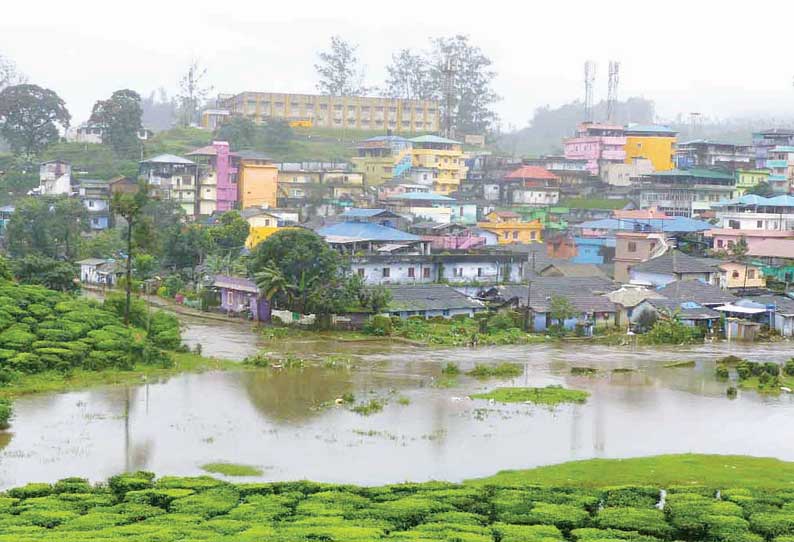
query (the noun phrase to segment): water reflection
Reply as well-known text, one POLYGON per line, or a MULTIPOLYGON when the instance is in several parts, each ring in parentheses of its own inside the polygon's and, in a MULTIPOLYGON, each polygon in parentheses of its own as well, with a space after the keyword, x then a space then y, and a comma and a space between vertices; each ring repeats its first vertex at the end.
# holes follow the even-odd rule
POLYGON ((298 370, 270 370, 185 375, 141 386, 108 388, 17 399, 13 433, 0 433, 0 488, 37 480, 53 480, 67 476, 85 476, 97 481, 126 469, 146 469, 166 474, 196 475, 204 463, 222 460, 261 466, 267 480, 308 479, 369 484, 430 479, 457 480, 490 474, 500 469, 520 468, 590 457, 624 457, 674 452, 747 453, 794 460, 794 426, 789 422, 794 412, 794 396, 766 397, 743 391, 734 402, 724 397, 727 384, 714 379, 714 359, 730 352, 756 360, 784 360, 791 356, 789 345, 759 345, 730 350, 724 345, 707 345, 663 351, 588 347, 586 358, 577 346, 521 346, 433 351, 402 346, 383 349, 369 343, 366 347, 333 346, 334 354, 344 350, 356 363, 356 369, 309 367, 298 370), (529 405, 495 405, 468 399, 467 395, 499 385, 541 386, 559 384, 592 392, 588 403, 551 409, 529 405), (446 362, 456 362, 465 370, 477 364, 504 361, 520 363, 526 368, 520 377, 506 382, 482 382, 461 376, 459 388, 439 389, 430 385, 446 362), (359 402, 376 396, 388 402, 383 411, 365 418, 333 403, 345 393, 353 393, 359 402), (571 376, 571 366, 592 365, 600 370, 596 377, 571 376), (694 368, 667 368, 665 364, 694 359, 694 368))

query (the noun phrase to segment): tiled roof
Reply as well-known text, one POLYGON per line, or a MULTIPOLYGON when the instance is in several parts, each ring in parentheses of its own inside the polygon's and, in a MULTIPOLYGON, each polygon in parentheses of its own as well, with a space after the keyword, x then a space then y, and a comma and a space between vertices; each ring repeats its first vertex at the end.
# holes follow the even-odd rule
POLYGON ((613 302, 629 308, 634 307, 646 300, 653 299, 662 299, 665 297, 650 289, 638 287, 634 287, 626 285, 617 290, 608 293, 607 297, 613 302))
POLYGON ((559 263, 554 263, 546 266, 545 268, 541 269, 541 274, 548 273, 550 269, 555 269, 564 277, 595 277, 607 279, 609 278, 604 271, 594 264, 559 263))
POLYGON ((660 256, 652 259, 632 266, 631 270, 658 274, 705 273, 716 272, 718 264, 722 263, 718 260, 694 257, 677 250, 671 250, 660 256))
POLYGON ((447 285, 439 284, 426 284, 424 285, 395 285, 387 286, 391 294, 391 300, 388 307, 389 311, 394 312, 457 309, 482 309, 485 305, 480 301, 472 299, 447 285))
POLYGON ((511 179, 534 179, 553 180, 557 180, 560 178, 541 166, 524 166, 507 174, 504 178, 511 179))
POLYGON ((358 239, 362 241, 420 241, 421 237, 399 230, 377 224, 365 222, 344 222, 320 228, 317 233, 323 237, 332 237, 354 239, 358 239))
POLYGON ((703 305, 715 305, 732 302, 736 299, 733 295, 717 286, 705 283, 698 280, 681 280, 670 283, 656 291, 667 299, 683 302, 694 302, 703 305))
POLYGON ((748 255, 758 257, 785 258, 794 258, 794 239, 763 239, 751 243, 748 248, 748 255))
MULTIPOLYGON (((615 312, 615 305, 605 294, 618 288, 617 284, 610 280, 596 277, 539 277, 532 280, 530 304, 533 310, 537 312, 548 312, 551 298, 556 296, 568 299, 576 310, 583 312, 615 312)), ((499 291, 505 300, 517 297, 521 306, 526 306, 527 294, 527 285, 507 285, 499 287, 499 291)))

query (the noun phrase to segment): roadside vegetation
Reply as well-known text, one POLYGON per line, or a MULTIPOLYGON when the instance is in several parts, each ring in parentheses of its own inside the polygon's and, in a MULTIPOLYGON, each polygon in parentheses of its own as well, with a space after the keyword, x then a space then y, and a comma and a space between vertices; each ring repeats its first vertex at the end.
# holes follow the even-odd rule
POLYGON ((0 499, 0 542, 34 542, 56 540, 63 542, 201 540, 216 542, 291 542, 321 540, 330 542, 413 541, 507 542, 680 541, 788 542, 794 531, 794 463, 746 457, 680 455, 621 460, 591 460, 529 470, 505 472, 492 477, 458 484, 442 482, 412 483, 370 487, 309 482, 231 483, 209 477, 163 477, 158 479, 150 472, 137 472, 112 477, 104 484, 92 485, 81 478, 69 478, 52 484, 34 483, 7 491, 0 499), (661 488, 667 492, 660 510, 661 488))

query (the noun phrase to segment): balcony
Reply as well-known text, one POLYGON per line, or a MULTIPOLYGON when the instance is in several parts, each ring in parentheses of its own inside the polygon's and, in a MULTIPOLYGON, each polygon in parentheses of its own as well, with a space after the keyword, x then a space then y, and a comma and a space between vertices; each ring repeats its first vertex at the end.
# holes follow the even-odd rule
POLYGON ((773 169, 778 168, 787 168, 789 164, 787 160, 776 159, 772 160, 773 159, 767 159, 765 164, 767 168, 773 169))

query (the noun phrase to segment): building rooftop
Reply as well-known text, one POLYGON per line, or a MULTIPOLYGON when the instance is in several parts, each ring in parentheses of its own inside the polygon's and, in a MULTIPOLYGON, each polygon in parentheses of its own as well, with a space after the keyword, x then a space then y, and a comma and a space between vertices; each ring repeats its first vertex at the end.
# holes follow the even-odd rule
POLYGON ((655 258, 631 266, 631 270, 665 275, 674 274, 684 274, 711 273, 716 271, 717 266, 721 263, 719 260, 695 257, 676 250, 670 250, 664 254, 655 258))
POLYGON ((172 164, 195 165, 195 163, 188 159, 171 154, 161 154, 146 160, 141 161, 141 163, 155 163, 172 164))
POLYGON ((679 177, 692 177, 701 179, 724 180, 733 180, 735 176, 731 173, 715 170, 700 168, 694 168, 690 169, 675 169, 667 171, 658 171, 648 175, 654 177, 670 178, 679 177))
POLYGON ((461 142, 434 135, 423 135, 408 140, 413 143, 429 143, 457 145, 461 145, 461 142))
POLYGON ((634 307, 646 300, 653 299, 663 299, 664 296, 650 289, 628 285, 625 285, 619 289, 605 294, 612 302, 630 308, 634 307))
POLYGON ((630 124, 625 127, 626 135, 652 134, 657 135, 667 135, 671 137, 677 136, 678 132, 669 127, 661 125, 652 125, 630 124))
POLYGON ((364 241, 386 241, 391 242, 398 241, 420 241, 421 237, 399 230, 377 224, 365 222, 343 222, 320 228, 317 232, 321 237, 345 238, 349 241, 355 240, 364 241))
POLYGON ((784 207, 794 207, 794 197, 787 195, 781 195, 769 198, 750 194, 735 199, 713 204, 713 206, 725 207, 726 206, 742 206, 740 205, 753 206, 784 207))
POLYGON ((624 219, 612 218, 588 221, 579 224, 578 227, 583 229, 637 232, 663 232, 686 233, 705 231, 712 229, 713 225, 707 222, 686 217, 677 217, 650 219, 624 219))
POLYGON ((391 195, 386 199, 391 200, 424 201, 451 202, 455 202, 455 199, 450 197, 430 192, 425 193, 415 192, 409 192, 405 193, 391 195))
MULTIPOLYGON (((552 297, 562 297, 568 299, 576 310, 583 312, 615 312, 615 304, 604 295, 618 288, 617 284, 611 280, 595 277, 537 277, 532 280, 530 303, 533 310, 537 312, 548 312, 552 297)), ((506 300, 517 297, 520 305, 525 306, 528 293, 526 285, 507 285, 498 287, 501 296, 506 300)))
POLYGON ((558 272, 562 277, 578 278, 585 277, 593 277, 609 279, 608 275, 597 265, 593 264, 579 264, 566 262, 550 263, 540 270, 541 275, 555 276, 548 273, 558 272))
POLYGON ((426 284, 422 285, 391 285, 387 287, 391 293, 391 300, 387 309, 392 312, 464 309, 483 309, 484 305, 481 301, 472 299, 447 285, 441 284, 426 284))
POLYGON ((214 287, 219 288, 225 288, 239 291, 243 291, 253 293, 259 293, 259 288, 257 287, 255 282, 250 279, 243 277, 236 277, 224 275, 216 275, 213 284, 214 287))
POLYGON ((713 309, 702 305, 693 301, 684 301, 664 298, 662 299, 650 299, 649 301, 654 307, 676 313, 679 318, 687 320, 712 320, 720 318, 720 313, 713 309))
POLYGON ((694 302, 703 305, 716 305, 735 301, 735 296, 717 286, 705 283, 698 280, 677 280, 657 290, 657 292, 669 300, 694 302))
POLYGON ((714 228, 704 233, 705 237, 722 236, 757 237, 764 238, 794 238, 794 231, 787 230, 783 231, 779 230, 744 230, 728 228, 714 228))
POLYGON ((559 180, 558 176, 539 166, 524 166, 509 173, 504 177, 507 179, 529 179, 552 180, 559 180))
POLYGON ((242 160, 250 160, 271 161, 272 159, 267 155, 258 151, 252 150, 240 150, 230 153, 230 154, 242 160))
POLYGON ((339 215, 341 218, 369 218, 385 214, 391 216, 397 217, 399 216, 389 210, 383 209, 357 208, 349 208, 339 215))
POLYGON ((756 257, 781 258, 794 259, 794 239, 763 239, 753 242, 748 248, 748 255, 756 257))

